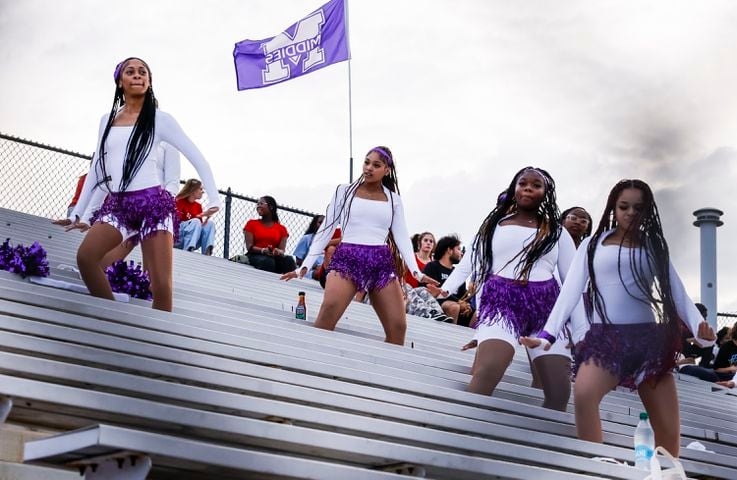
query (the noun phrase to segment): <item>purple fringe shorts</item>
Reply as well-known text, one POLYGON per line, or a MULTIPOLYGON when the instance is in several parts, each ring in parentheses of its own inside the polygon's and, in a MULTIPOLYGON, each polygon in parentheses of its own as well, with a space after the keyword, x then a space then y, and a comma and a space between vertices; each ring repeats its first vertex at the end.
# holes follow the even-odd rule
POLYGON ((516 337, 537 334, 544 326, 559 294, 560 288, 555 278, 543 281, 530 281, 524 282, 495 275, 491 275, 485 280, 479 304, 478 315, 479 320, 477 326, 499 324, 516 337))
POLYGON ((398 278, 395 269, 392 254, 387 245, 365 245, 345 243, 340 243, 337 248, 328 267, 328 272, 335 271, 343 277, 353 282, 359 291, 366 290, 370 291, 379 290, 385 287, 393 280, 398 278))
POLYGON ((590 362, 609 371, 619 379, 619 385, 634 390, 643 382, 652 379, 658 379, 674 369, 680 346, 680 336, 677 328, 659 323, 650 322, 631 324, 608 324, 594 323, 581 342, 576 345, 573 369, 575 375, 584 363, 590 362))
POLYGON ((168 191, 159 186, 155 186, 145 189, 125 192, 111 193, 107 196, 100 209, 94 212, 92 218, 92 223, 102 222, 110 224, 121 232, 123 239, 135 245, 158 231, 169 231, 174 237, 174 242, 178 241, 179 225, 180 221, 174 198, 168 191))

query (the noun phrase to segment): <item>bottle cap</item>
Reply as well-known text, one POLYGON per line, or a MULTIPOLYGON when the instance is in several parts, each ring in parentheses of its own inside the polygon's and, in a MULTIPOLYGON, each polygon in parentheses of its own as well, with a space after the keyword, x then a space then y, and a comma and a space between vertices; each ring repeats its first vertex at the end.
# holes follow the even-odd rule
POLYGON ((298 291, 298 296, 302 296, 306 294, 305 293, 304 291, 300 291, 299 293, 298 291))
POLYGON ((648 420, 648 414, 645 412, 641 412, 639 415, 639 419, 642 420, 648 420))

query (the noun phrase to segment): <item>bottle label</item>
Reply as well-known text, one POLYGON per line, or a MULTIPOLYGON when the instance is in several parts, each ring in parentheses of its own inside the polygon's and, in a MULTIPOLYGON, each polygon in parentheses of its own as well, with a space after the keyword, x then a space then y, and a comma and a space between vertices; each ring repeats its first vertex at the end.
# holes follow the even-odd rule
POLYGON ((306 308, 303 306, 297 306, 295 309, 295 318, 298 319, 302 320, 306 320, 306 308))
POLYGON ((635 445, 635 461, 643 461, 641 460, 647 461, 651 459, 653 455, 653 449, 646 445, 635 445))

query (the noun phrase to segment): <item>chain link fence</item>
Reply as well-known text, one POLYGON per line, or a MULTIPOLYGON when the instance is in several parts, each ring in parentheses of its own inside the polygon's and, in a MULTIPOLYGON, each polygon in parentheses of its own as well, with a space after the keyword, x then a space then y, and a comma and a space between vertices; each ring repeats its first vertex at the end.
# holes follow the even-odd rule
MULTIPOLYGON (((53 219, 65 217, 79 177, 88 172, 92 156, 58 148, 0 133, 0 207, 53 219)), ((212 218, 216 228, 216 240, 213 254, 228 258, 245 252, 243 228, 249 219, 259 218, 256 212, 256 198, 234 193, 229 189, 219 192, 224 209, 212 218)), ((285 251, 291 253, 315 214, 295 208, 279 206, 279 218, 290 234, 285 251)))

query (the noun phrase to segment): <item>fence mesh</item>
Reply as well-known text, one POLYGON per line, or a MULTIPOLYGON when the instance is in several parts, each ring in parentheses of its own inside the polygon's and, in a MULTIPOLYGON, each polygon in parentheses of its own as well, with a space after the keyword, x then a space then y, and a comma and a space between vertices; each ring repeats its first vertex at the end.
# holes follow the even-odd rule
MULTIPOLYGON (((0 207, 53 219, 65 217, 79 177, 89 170, 91 156, 58 148, 0 133, 0 207)), ((258 218, 256 211, 257 199, 232 192, 228 190, 219 192, 224 209, 212 218, 216 228, 214 255, 231 257, 245 252, 243 228, 248 219, 258 218), (225 205, 229 198, 230 212, 226 211, 225 205), (224 231, 228 219, 230 224, 229 232, 224 231), (228 236, 228 247, 226 251, 226 232, 228 236)), ((291 253, 312 219, 313 213, 289 207, 279 206, 280 222, 286 227, 290 235, 287 243, 286 252, 291 253)))

